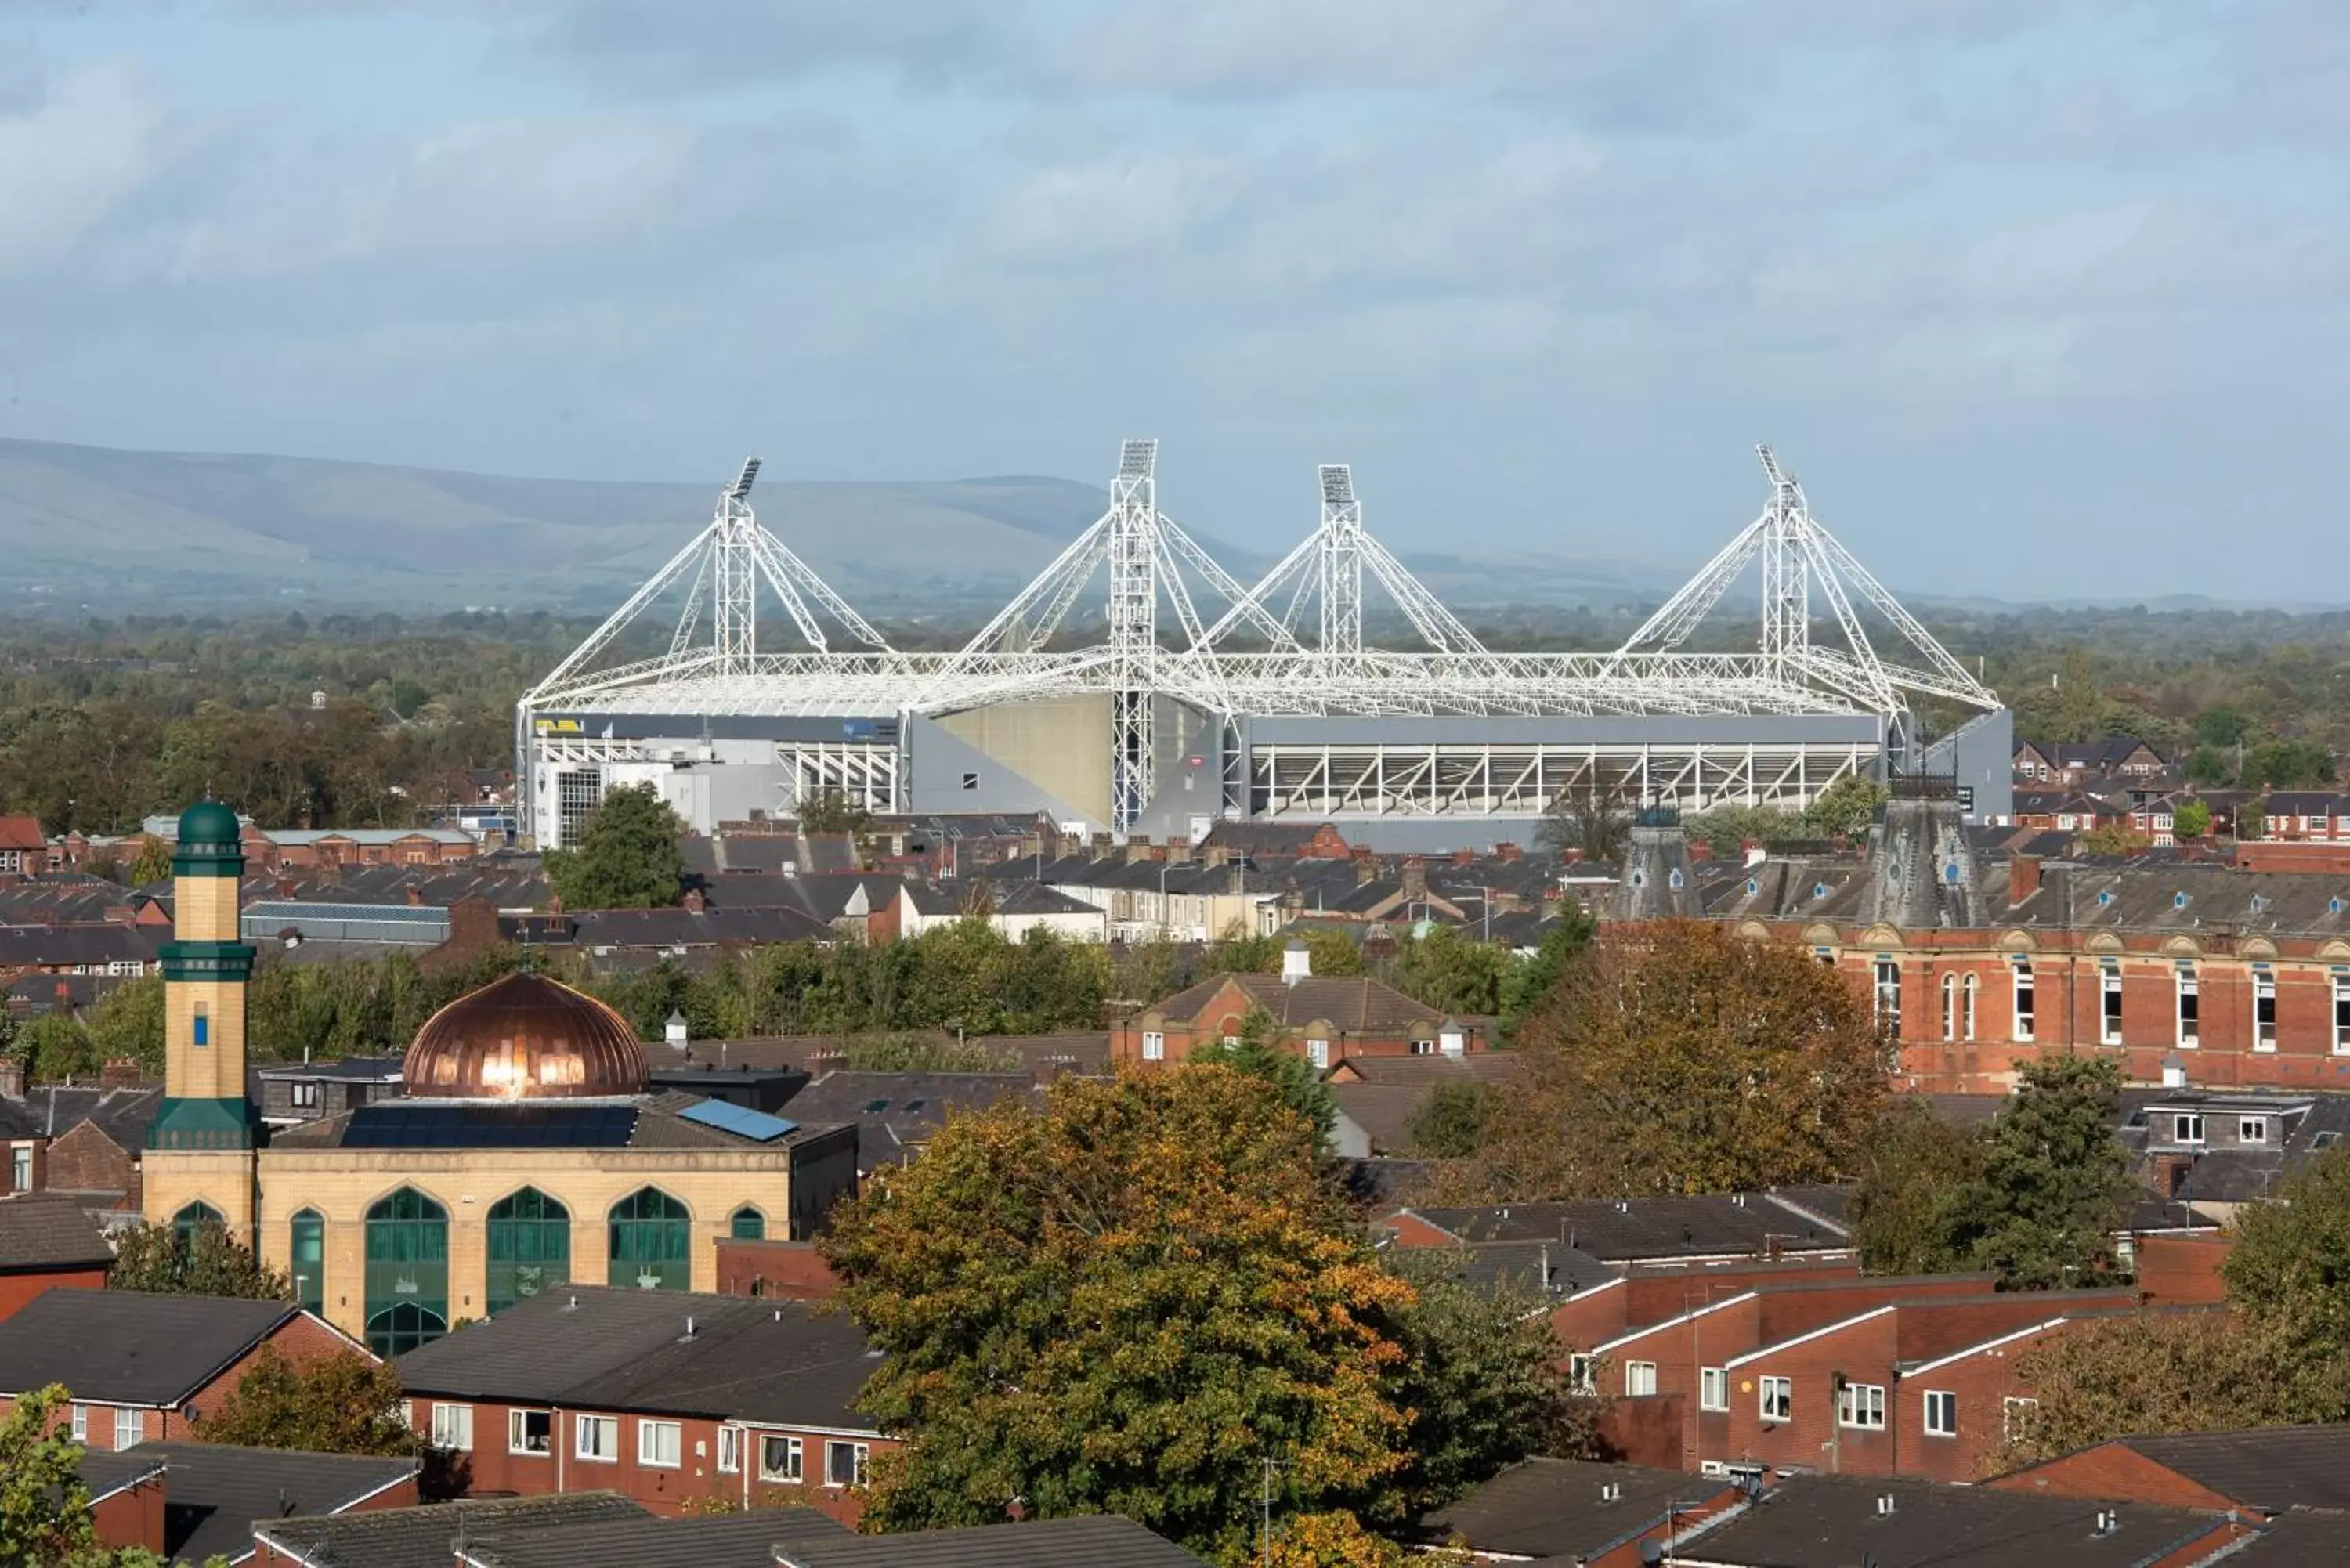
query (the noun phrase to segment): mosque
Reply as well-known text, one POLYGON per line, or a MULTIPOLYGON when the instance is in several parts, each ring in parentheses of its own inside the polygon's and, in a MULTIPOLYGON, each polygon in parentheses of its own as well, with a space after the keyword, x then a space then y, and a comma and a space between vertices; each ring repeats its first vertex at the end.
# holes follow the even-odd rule
POLYGON ((244 864, 236 816, 226 805, 203 801, 182 815, 174 857, 174 938, 161 952, 166 989, 166 1092, 141 1162, 145 1218, 186 1232, 213 1222, 254 1243, 264 1262, 286 1272, 302 1303, 383 1355, 397 1355, 567 1281, 654 1290, 715 1290, 720 1238, 809 1237, 830 1205, 855 1191, 856 1127, 810 1127, 690 1094, 650 1091, 646 1060, 633 1030, 607 1004, 537 973, 513 973, 448 1004, 421 1027, 402 1063, 405 1095, 275 1133, 264 1126, 247 1090, 245 993, 256 950, 240 940, 240 892, 244 864))

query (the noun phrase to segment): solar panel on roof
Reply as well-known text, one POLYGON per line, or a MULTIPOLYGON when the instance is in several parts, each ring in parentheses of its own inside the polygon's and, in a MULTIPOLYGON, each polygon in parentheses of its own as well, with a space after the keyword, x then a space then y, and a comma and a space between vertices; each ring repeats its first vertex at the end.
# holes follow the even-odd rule
POLYGON ((354 1112, 341 1141, 344 1147, 624 1147, 631 1141, 638 1110, 634 1105, 380 1105, 369 1106, 354 1112))
POLYGON ((768 1142, 795 1131, 798 1124, 718 1099, 706 1099, 678 1113, 683 1118, 757 1142, 768 1142))

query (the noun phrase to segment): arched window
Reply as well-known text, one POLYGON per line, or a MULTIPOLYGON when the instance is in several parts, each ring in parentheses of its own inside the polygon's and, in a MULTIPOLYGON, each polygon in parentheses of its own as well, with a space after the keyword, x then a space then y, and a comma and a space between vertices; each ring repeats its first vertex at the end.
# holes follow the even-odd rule
POLYGON ((1961 1039, 1970 1043, 1976 1039, 1976 1008, 1978 991, 1978 978, 1970 972, 1963 980, 1961 1002, 1961 1039))
POLYGON ((730 1227, 731 1237, 737 1240, 764 1240, 765 1221, 763 1212, 752 1206, 746 1205, 735 1210, 731 1219, 730 1227))
POLYGON ((1942 977, 1940 992, 1941 997, 1941 1036, 1946 1042, 1955 1040, 1957 1024, 1956 1007, 1957 978, 1947 974, 1942 977))
POLYGON ((204 1201, 197 1200, 185 1205, 173 1217, 172 1224, 176 1238, 181 1245, 185 1246, 192 1241, 197 1231, 206 1227, 225 1229, 225 1219, 222 1212, 204 1201))
POLYGON ((298 1305, 314 1313, 323 1310, 324 1292, 324 1218, 316 1210, 305 1209, 290 1217, 290 1271, 298 1305))
POLYGON ((489 1209, 487 1216, 487 1277, 485 1286, 486 1311, 494 1315, 521 1300, 570 1279, 570 1216, 565 1205, 536 1189, 525 1187, 489 1209))
POLYGON ((686 1290, 691 1288, 690 1213, 683 1204, 655 1189, 646 1188, 619 1201, 608 1212, 608 1283, 614 1288, 686 1290))
POLYGON ((366 1222, 365 1306, 368 1344, 377 1355, 393 1357, 446 1334, 448 1324, 448 1217, 444 1207, 411 1188, 402 1188, 369 1207, 366 1222))

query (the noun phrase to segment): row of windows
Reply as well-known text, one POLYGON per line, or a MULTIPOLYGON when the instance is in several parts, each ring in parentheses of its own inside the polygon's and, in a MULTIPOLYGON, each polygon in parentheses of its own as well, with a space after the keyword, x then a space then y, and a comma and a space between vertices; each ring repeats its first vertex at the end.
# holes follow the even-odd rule
MULTIPOLYGON (((1946 974, 1941 980, 1940 1036, 1947 1043, 1976 1040, 1978 977, 1946 974)), ((2174 972, 2175 1042, 2185 1049, 2200 1044, 2199 980, 2192 968, 2182 964, 2174 972)), ((1901 1021, 1900 969, 1896 960, 1881 957, 1874 961, 1872 975, 1876 1023, 1898 1038, 1901 1021)), ((2252 979, 2253 1048, 2262 1053, 2278 1049, 2276 979, 2272 973, 2255 971, 2252 979)), ((2012 964, 2012 1038, 2022 1043, 2033 1040, 2036 1021, 2036 986, 2032 964, 2020 959, 2012 964)), ((2106 965, 2100 968, 2100 1041, 2105 1044, 2123 1044, 2123 978, 2117 966, 2106 965)), ((2350 1055, 2350 973, 2332 976, 2334 1015, 2333 1053, 2350 1055)))
MULTIPOLYGON (((365 1220, 363 1289, 366 1338, 378 1355, 397 1356, 443 1335, 449 1324, 448 1211, 439 1201, 404 1187, 370 1206, 365 1220)), ((525 1188, 489 1208, 486 1218, 487 1259, 484 1294, 484 1311, 492 1316, 519 1301, 571 1280, 571 1212, 558 1199, 534 1188, 525 1188)), ((608 1211, 607 1284, 616 1287, 683 1291, 691 1288, 691 1214, 683 1203, 653 1187, 624 1197, 608 1211)), ((326 1296, 325 1217, 307 1208, 289 1218, 289 1260, 298 1304, 321 1312, 326 1296)), ((172 1223, 183 1243, 203 1227, 225 1224, 220 1211, 199 1200, 181 1210, 172 1223)), ((745 1205, 732 1215, 730 1231, 736 1239, 763 1240, 766 1222, 760 1210, 745 1205)))
MULTIPOLYGON (((805 1438, 770 1433, 757 1435, 757 1476, 763 1481, 796 1483, 806 1480, 805 1438)), ((637 1463, 641 1467, 673 1469, 682 1464, 682 1427, 679 1421, 646 1417, 635 1419, 637 1463)), ((572 1457, 590 1462, 619 1462, 621 1417, 577 1413, 573 1417, 572 1457)), ((507 1451, 525 1457, 548 1457, 554 1449, 556 1413, 542 1409, 513 1409, 508 1412, 507 1451)), ((442 1402, 432 1406, 430 1434, 432 1446, 446 1450, 471 1452, 475 1443, 473 1406, 442 1402)), ((826 1445, 825 1482, 834 1486, 863 1485, 867 1480, 869 1444, 829 1439, 826 1445)), ((723 1425, 718 1428, 717 1470, 728 1474, 741 1473, 744 1429, 723 1425)))
MULTIPOLYGON (((145 1440, 144 1412, 139 1409, 115 1407, 112 1411, 112 1449, 119 1451, 135 1447, 145 1440)), ((76 1402, 71 1407, 71 1432, 74 1442, 87 1446, 90 1439, 90 1407, 76 1402)))
MULTIPOLYGON (((1883 1430, 1887 1425, 1887 1399, 1885 1385, 1849 1383, 1837 1390, 1837 1426, 1855 1430, 1883 1430)), ((1929 1436, 1958 1436, 1958 1396, 1952 1391, 1928 1390, 1921 1393, 1922 1430, 1929 1436)), ((1766 1376, 1758 1378, 1758 1416, 1771 1424, 1791 1421, 1794 1416, 1794 1385, 1790 1376, 1766 1376)), ((1730 1381, 1727 1367, 1705 1367, 1700 1370, 1700 1407, 1703 1410, 1724 1412, 1730 1409, 1730 1381)), ((1633 1362, 1627 1365, 1626 1394, 1632 1397, 1656 1393, 1656 1368, 1653 1363, 1633 1362)), ((2013 1438, 2020 1421, 2038 1406, 2035 1398, 2007 1396, 2002 1408, 2003 1438, 2013 1438)))

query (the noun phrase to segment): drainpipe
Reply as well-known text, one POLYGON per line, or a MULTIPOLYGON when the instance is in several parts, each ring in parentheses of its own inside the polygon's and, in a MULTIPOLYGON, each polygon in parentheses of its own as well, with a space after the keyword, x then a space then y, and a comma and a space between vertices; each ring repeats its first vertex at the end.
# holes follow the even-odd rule
POLYGON ((550 1440, 556 1461, 557 1484, 555 1491, 559 1495, 565 1492, 567 1484, 564 1429, 561 1418, 562 1412, 559 1407, 550 1407, 550 1440))

